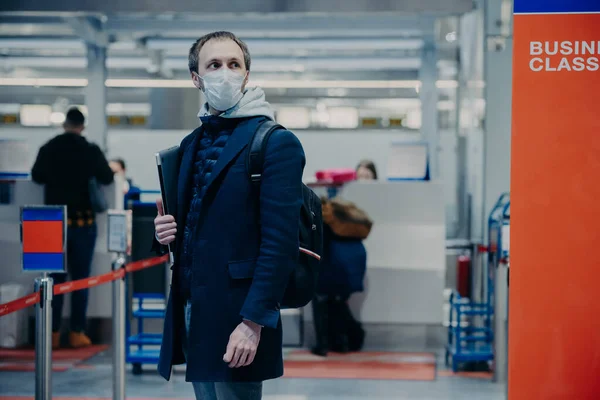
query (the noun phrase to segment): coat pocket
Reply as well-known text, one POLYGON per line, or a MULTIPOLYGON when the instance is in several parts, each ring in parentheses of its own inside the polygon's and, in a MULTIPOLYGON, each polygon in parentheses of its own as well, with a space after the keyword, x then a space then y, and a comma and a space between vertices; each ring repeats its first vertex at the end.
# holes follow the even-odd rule
POLYGON ((239 261, 233 261, 229 262, 228 266, 228 270, 229 276, 233 279, 252 279, 254 275, 254 271, 256 266, 257 258, 245 260, 239 261))

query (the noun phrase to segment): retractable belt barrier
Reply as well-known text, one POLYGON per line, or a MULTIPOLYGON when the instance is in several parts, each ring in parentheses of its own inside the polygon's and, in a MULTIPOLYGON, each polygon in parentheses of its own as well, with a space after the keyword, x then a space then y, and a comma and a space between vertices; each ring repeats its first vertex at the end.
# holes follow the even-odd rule
MULTIPOLYGON (((97 286, 111 282, 120 279, 124 278, 126 273, 130 273, 162 264, 169 261, 169 255, 151 258, 129 263, 123 268, 104 274, 88 278, 68 282, 54 286, 54 295, 59 295, 97 286)), ((39 291, 4 304, 0 304, 0 317, 4 316, 28 307, 33 306, 40 302, 41 297, 39 291)))

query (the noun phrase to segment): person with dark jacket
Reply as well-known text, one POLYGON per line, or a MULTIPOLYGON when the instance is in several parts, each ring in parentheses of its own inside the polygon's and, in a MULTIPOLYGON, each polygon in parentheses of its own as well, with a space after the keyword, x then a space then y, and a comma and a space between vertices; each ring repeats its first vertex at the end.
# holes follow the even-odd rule
POLYGON ((117 158, 110 161, 109 164, 115 175, 120 175, 123 179, 123 192, 125 199, 125 208, 129 208, 128 207, 127 201, 139 201, 141 197, 141 192, 140 188, 134 185, 132 178, 127 176, 126 162, 121 158, 117 158))
MULTIPOLYGON (((64 124, 65 133, 56 136, 41 147, 32 170, 32 178, 36 183, 44 185, 45 205, 67 205, 67 270, 72 280, 89 278, 97 233, 95 214, 92 210, 89 189, 90 179, 95 178, 98 183, 107 185, 113 182, 113 173, 103 153, 98 146, 89 142, 82 136, 85 120, 83 115, 78 109, 74 108, 68 111, 64 124)), ((88 289, 73 292, 71 296, 71 310, 69 342, 72 347, 90 346, 91 342, 85 333, 86 317, 88 298, 88 289)), ((57 295, 53 301, 53 348, 60 346, 60 326, 62 317, 63 295, 57 295)), ((55 274, 53 278, 56 285, 66 281, 68 274, 55 274)))
POLYGON ((372 222, 365 212, 361 210, 354 204, 338 197, 331 199, 322 199, 324 228, 323 233, 324 252, 321 262, 322 267, 319 277, 317 292, 312 302, 313 314, 313 321, 315 328, 316 344, 312 351, 314 355, 325 356, 331 351, 342 353, 358 351, 362 349, 365 337, 365 332, 360 323, 354 318, 348 304, 349 297, 354 293, 363 291, 367 259, 366 250, 362 242, 370 233, 372 226, 372 222))
POLYGON ((302 176, 305 160, 303 149, 297 138, 287 130, 276 130, 267 141, 259 191, 251 182, 246 166, 249 144, 260 123, 275 117, 260 88, 245 89, 251 62, 247 46, 231 32, 215 32, 201 38, 193 44, 189 54, 189 67, 194 85, 204 93, 208 101, 199 112, 201 126, 181 141, 177 205, 176 210, 168 210, 174 215, 164 215, 161 201, 157 201, 158 215, 155 220, 156 244, 170 245, 174 255, 172 284, 167 307, 158 371, 166 379, 170 379, 173 364, 187 363, 186 381, 192 382, 197 400, 257 400, 262 398, 262 381, 283 376, 281 304, 287 283, 298 259, 300 210, 302 203, 302 176))

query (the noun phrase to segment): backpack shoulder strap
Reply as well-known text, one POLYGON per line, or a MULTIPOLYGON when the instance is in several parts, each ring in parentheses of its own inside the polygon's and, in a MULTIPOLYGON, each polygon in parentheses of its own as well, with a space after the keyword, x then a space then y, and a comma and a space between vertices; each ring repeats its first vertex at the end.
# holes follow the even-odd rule
POLYGON ((250 179, 253 185, 259 185, 262 177, 262 172, 268 140, 272 133, 280 129, 284 129, 282 126, 271 120, 267 119, 259 125, 251 140, 249 147, 248 156, 246 161, 247 171, 250 179))

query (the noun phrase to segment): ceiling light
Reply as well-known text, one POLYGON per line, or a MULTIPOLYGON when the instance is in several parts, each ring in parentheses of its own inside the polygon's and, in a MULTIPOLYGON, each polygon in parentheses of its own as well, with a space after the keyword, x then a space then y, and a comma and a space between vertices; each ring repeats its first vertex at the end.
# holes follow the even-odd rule
MULTIPOLYGON (((420 86, 420 81, 415 80, 293 80, 258 80, 249 82, 248 87, 257 86, 270 89, 277 89, 281 88, 296 89, 415 89, 420 86)), ((112 78, 105 81, 106 87, 133 88, 194 88, 192 81, 187 79, 116 79, 112 78)), ((0 86, 68 87, 86 87, 89 81, 84 78, 0 78, 0 86)), ((458 87, 458 82, 453 80, 440 80, 435 83, 438 88, 454 88, 458 87)))
POLYGON ((458 87, 458 82, 455 80, 438 80, 436 83, 437 88, 442 89, 454 89, 458 87))
POLYGON ((43 87, 47 86, 56 87, 82 87, 87 86, 88 80, 84 78, 11 78, 0 78, 0 86, 24 86, 43 87))
POLYGON ((249 86, 257 86, 265 88, 285 87, 289 88, 306 89, 382 89, 407 88, 414 88, 420 81, 408 80, 324 80, 258 80, 249 82, 249 86))
POLYGON ((52 112, 52 113, 50 116, 50 122, 53 124, 58 125, 63 124, 66 118, 64 113, 60 112, 52 112))
POLYGON ((328 89, 327 92, 328 96, 335 97, 343 97, 347 95, 348 93, 348 89, 342 88, 337 88, 333 89, 328 89))
POLYGON ((451 43, 456 41, 457 39, 457 33, 455 32, 448 32, 450 33, 446 34, 446 41, 451 43))
POLYGON ((191 80, 163 79, 107 79, 105 83, 107 87, 132 88, 193 88, 194 86, 191 80))
POLYGON ((52 112, 50 105, 43 105, 39 104, 29 105, 25 104, 20 107, 20 123, 24 126, 50 126, 50 119, 52 112))

